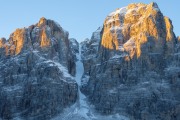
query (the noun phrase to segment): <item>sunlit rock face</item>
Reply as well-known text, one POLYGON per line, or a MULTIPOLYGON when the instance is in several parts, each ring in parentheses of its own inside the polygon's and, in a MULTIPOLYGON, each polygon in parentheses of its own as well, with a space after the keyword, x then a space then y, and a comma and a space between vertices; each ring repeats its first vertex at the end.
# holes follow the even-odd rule
POLYGON ((25 119, 49 119, 58 113, 68 106, 72 105, 76 101, 77 95, 77 85, 75 81, 73 76, 75 73, 75 62, 76 58, 73 54, 73 48, 68 38, 68 33, 58 24, 52 20, 49 20, 45 18, 41 18, 38 23, 27 28, 18 29, 10 35, 10 38, 6 40, 4 39, 0 39, 0 104, 0 119, 16 119, 20 118, 25 119))
POLYGON ((3 55, 5 50, 4 48, 5 42, 6 44, 6 39, 5 38, 1 38, 0 41, 0 57, 3 56, 5 55, 3 55))
POLYGON ((180 36, 177 37, 178 42, 180 42, 180 36))
POLYGON ((91 103, 93 103, 98 111, 104 114, 109 114, 118 113, 126 115, 133 119, 180 119, 179 113, 180 105, 179 99, 180 97, 179 91, 180 83, 180 67, 179 54, 177 50, 177 40, 174 34, 171 19, 164 17, 156 3, 146 4, 139 3, 137 4, 131 4, 126 7, 120 8, 108 15, 100 32, 98 32, 99 37, 98 42, 93 42, 93 37, 89 40, 82 42, 82 58, 85 70, 82 81, 81 91, 87 95, 91 103), (95 43, 98 44, 94 47, 93 47, 95 43))
POLYGON ((123 49, 127 52, 129 53, 131 58, 135 56, 140 58, 142 51, 142 47, 146 45, 143 44, 147 44, 150 42, 154 42, 153 46, 148 46, 151 47, 151 52, 157 52, 161 53, 163 48, 163 47, 167 46, 168 51, 172 53, 172 47, 173 49, 175 40, 174 42, 175 37, 173 31, 173 27, 169 18, 163 16, 163 15, 155 2, 148 5, 140 3, 137 4, 131 4, 126 7, 125 7, 118 9, 107 16, 104 23, 104 27, 101 44, 104 47, 108 49, 115 50, 119 50, 123 49), (134 50, 132 47, 130 50, 128 46, 131 46, 134 45, 134 50))
POLYGON ((5 38, 1 38, 0 41, 0 48, 3 48, 6 41, 6 39, 5 38))

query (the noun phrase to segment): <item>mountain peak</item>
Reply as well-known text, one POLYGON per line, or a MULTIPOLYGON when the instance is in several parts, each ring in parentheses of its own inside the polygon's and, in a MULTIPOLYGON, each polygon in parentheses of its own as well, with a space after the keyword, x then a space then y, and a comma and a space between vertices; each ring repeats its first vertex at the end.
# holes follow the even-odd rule
POLYGON ((158 8, 158 4, 155 2, 153 2, 149 4, 153 7, 154 7, 158 8))
POLYGON ((60 25, 53 21, 45 19, 43 16, 37 24, 26 27, 28 28, 17 29, 12 33, 7 41, 4 38, 0 39, 0 119, 12 119, 16 118, 29 119, 50 119, 50 116, 54 115, 60 112, 65 108, 76 102, 77 95, 78 91, 77 85, 72 75, 75 75, 75 63, 76 57, 74 51, 74 46, 71 46, 68 36, 63 30, 60 25), (27 103, 27 101, 37 101, 31 104, 27 103), (29 92, 31 88, 33 88, 33 92, 29 92), (49 107, 54 103, 53 107, 49 107), (6 101, 9 101, 7 106, 6 101), (39 106, 37 113, 37 106, 39 106), (16 113, 18 116, 14 116, 16 113), (62 92, 59 90, 63 90, 62 92), (33 95, 34 97, 30 97, 33 95), (43 96, 47 96, 46 98, 43 96))
MULTIPOLYGON (((38 49, 38 50, 42 49, 47 50, 52 47, 57 41, 63 40, 67 42, 68 38, 68 32, 65 31, 59 24, 52 20, 48 19, 47 19, 44 17, 42 17, 37 24, 29 26, 30 27, 25 28, 17 29, 11 34, 9 39, 4 43, 5 40, 3 39, 0 40, 0 47, 4 47, 5 49, 5 54, 8 55, 17 55, 23 51, 29 50, 32 49, 38 49)), ((67 44, 66 42, 65 44, 67 44)))
MULTIPOLYGON (((114 50, 118 50, 123 47, 126 42, 129 43, 134 43, 136 47, 131 46, 132 49, 129 48, 131 47, 128 47, 128 51, 130 50, 135 49, 136 52, 132 52, 131 57, 135 55, 138 57, 141 55, 141 44, 148 42, 148 37, 152 37, 158 41, 163 39, 170 42, 172 42, 167 45, 170 49, 171 48, 173 47, 173 42, 174 38, 173 27, 171 22, 168 17, 164 17, 160 10, 158 6, 155 2, 148 4, 138 3, 134 3, 129 5, 125 7, 120 8, 113 12, 109 14, 105 20, 101 44, 102 44, 102 46, 108 49, 114 50), (132 42, 127 42, 130 40, 132 42)), ((161 45, 158 43, 154 45, 161 45)), ((160 47, 155 47, 158 48, 160 47)))
POLYGON ((175 37, 171 20, 163 15, 159 9, 156 3, 145 4, 141 3, 135 3, 122 8, 120 8, 109 14, 105 20, 102 32, 100 32, 100 42, 96 42, 92 39, 88 41, 84 41, 82 45, 82 60, 84 67, 84 73, 82 77, 82 84, 81 91, 87 96, 89 101, 93 104, 98 111, 104 114, 112 114, 119 113, 117 114, 126 113, 130 115, 129 119, 179 119, 179 111, 175 113, 173 111, 179 108, 178 103, 176 104, 180 97, 178 94, 180 90, 175 90, 180 87, 180 53, 179 55, 180 48, 180 44, 176 44, 176 40, 180 38, 175 38, 175 37))
POLYGON ((47 19, 45 17, 41 17, 38 23, 38 27, 39 26, 43 25, 47 23, 47 19))
POLYGON ((118 14, 121 15, 131 14, 133 12, 140 12, 138 11, 146 13, 146 11, 153 12, 148 10, 151 10, 160 11, 159 7, 158 7, 157 3, 153 2, 149 4, 139 3, 133 3, 128 5, 128 6, 120 8, 118 8, 107 16, 109 17, 114 16, 118 14))

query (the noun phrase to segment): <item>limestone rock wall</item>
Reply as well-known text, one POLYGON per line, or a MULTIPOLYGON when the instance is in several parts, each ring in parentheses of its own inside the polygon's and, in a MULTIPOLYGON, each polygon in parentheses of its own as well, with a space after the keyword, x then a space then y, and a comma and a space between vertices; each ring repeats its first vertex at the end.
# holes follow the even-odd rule
POLYGON ((96 110, 104 114, 120 113, 128 116, 132 119, 173 119, 175 120, 180 118, 179 113, 180 106, 179 97, 179 84, 180 78, 179 67, 180 69, 179 61, 179 57, 177 40, 173 31, 173 26, 171 20, 163 15, 156 3, 146 4, 138 3, 136 4, 131 4, 126 7, 118 9, 107 16, 104 23, 102 31, 100 34, 100 41, 96 51, 92 52, 87 52, 92 50, 92 44, 89 42, 93 40, 83 42, 84 50, 87 51, 85 55, 82 55, 82 58, 87 58, 87 56, 91 56, 88 60, 84 59, 84 66, 85 72, 82 79, 82 84, 81 91, 88 97, 90 102, 95 106, 96 110))
POLYGON ((75 75, 75 64, 76 56, 73 56, 73 48, 70 47, 70 41, 68 38, 68 33, 58 24, 54 21, 42 17, 38 23, 27 28, 18 29, 10 35, 10 37, 7 41, 4 39, 0 39, 0 104, 0 119, 34 119, 43 120, 52 118, 55 115, 63 111, 63 109, 75 103, 77 98, 77 94, 78 88, 77 84, 74 79, 73 75, 75 75))

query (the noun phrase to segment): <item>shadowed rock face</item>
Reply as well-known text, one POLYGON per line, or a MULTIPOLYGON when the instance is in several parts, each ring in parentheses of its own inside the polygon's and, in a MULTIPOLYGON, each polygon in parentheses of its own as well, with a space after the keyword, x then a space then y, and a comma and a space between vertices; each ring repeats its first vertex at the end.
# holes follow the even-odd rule
POLYGON ((75 74, 75 62, 76 58, 73 54, 73 49, 68 38, 68 33, 59 25, 54 21, 41 18, 38 23, 27 28, 19 29, 12 33, 7 41, 4 39, 0 39, 0 100, 0 118, 5 119, 19 118, 34 119, 49 119, 56 114, 62 111, 66 107, 71 105, 76 102, 77 94, 77 85, 73 77, 71 76, 75 74))
POLYGON ((98 39, 94 40, 94 37, 81 43, 82 45, 82 59, 85 71, 82 80, 82 84, 81 91, 89 97, 89 101, 94 104, 97 110, 104 114, 118 113, 127 115, 134 119, 180 119, 179 113, 180 105, 180 96, 179 92, 180 82, 180 61, 177 40, 174 34, 171 20, 162 14, 156 3, 147 4, 139 4, 131 4, 126 7, 118 9, 107 16, 102 29, 98 33, 98 39))

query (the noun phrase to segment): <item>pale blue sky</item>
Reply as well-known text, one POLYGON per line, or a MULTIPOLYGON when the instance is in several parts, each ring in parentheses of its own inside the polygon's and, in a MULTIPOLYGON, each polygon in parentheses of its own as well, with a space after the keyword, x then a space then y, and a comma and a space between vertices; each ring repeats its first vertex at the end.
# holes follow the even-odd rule
MULTIPOLYGON (((131 3, 135 3, 139 2, 146 3, 151 3, 153 0, 0 0, 1 9, 0 10, 0 37, 4 37, 8 38, 10 34, 17 28, 27 27, 38 22, 41 17, 45 17, 57 21, 65 30, 69 31, 70 37, 76 38, 79 42, 86 38, 90 38, 93 31, 103 24, 104 20, 108 14, 118 8, 126 6, 131 3)), ((173 23, 176 36, 180 35, 180 0, 154 0, 159 6, 163 14, 171 19, 173 23)))

